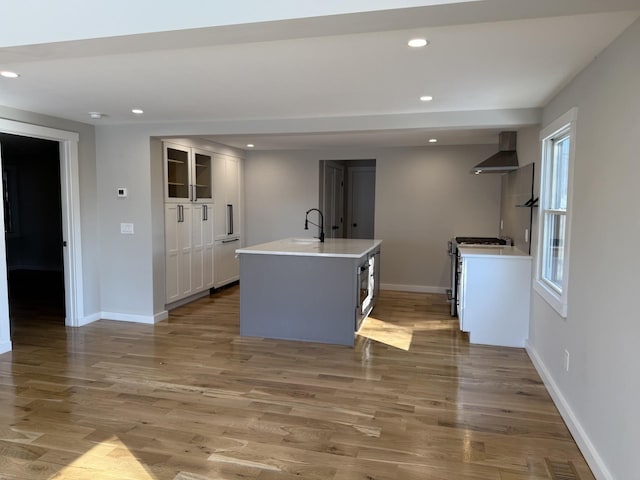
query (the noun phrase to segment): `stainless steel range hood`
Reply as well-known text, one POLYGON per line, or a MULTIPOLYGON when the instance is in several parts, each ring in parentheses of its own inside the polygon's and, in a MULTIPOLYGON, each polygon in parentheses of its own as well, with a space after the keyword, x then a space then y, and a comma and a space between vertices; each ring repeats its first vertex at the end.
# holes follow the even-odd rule
POLYGON ((506 173, 515 170, 519 168, 516 150, 517 132, 511 131, 508 131, 499 133, 499 152, 490 157, 477 165, 470 172, 476 174, 489 173, 506 173))

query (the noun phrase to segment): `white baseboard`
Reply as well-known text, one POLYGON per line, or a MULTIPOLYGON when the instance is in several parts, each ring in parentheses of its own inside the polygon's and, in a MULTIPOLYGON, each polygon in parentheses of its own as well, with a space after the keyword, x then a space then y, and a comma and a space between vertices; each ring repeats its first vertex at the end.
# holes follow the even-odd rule
POLYGON ((581 424, 572 409, 569 403, 563 395, 555 382, 553 378, 533 346, 527 342, 526 346, 526 350, 536 369, 543 381, 563 419, 567 425, 578 446, 597 480, 615 480, 581 424))
POLYGON ((196 300, 210 295, 210 290, 208 289, 197 293, 176 301, 172 303, 165 305, 165 310, 169 311, 174 309, 192 302, 196 300))
POLYGON ((167 319, 169 315, 167 310, 164 310, 152 316, 126 314, 110 312, 98 312, 85 317, 80 320, 78 326, 83 326, 101 319, 148 324, 154 324, 167 319))
POLYGON ((0 354, 6 353, 11 351, 12 349, 12 345, 11 341, 8 341, 4 342, 0 342, 0 354))
POLYGON ((102 312, 98 312, 84 317, 80 319, 79 318, 78 326, 83 326, 91 323, 101 319, 102 318, 101 313, 102 312))
POLYGON ((425 286, 419 285, 412 285, 392 284, 380 283, 380 290, 403 291, 407 292, 424 293, 429 293, 446 294, 446 287, 425 286))
POLYGON ((152 315, 148 315, 126 314, 114 312, 101 312, 101 319, 118 321, 138 323, 149 324, 154 324, 161 320, 159 318, 157 321, 156 317, 162 314, 152 315))

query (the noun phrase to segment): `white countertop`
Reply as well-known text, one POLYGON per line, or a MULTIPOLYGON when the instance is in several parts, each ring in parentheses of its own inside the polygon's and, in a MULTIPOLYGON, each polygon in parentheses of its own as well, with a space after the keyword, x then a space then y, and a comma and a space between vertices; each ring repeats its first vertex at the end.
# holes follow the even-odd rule
POLYGON ((237 249, 235 254, 257 254, 303 256, 359 258, 372 251, 379 246, 383 242, 381 240, 359 239, 326 239, 323 244, 316 239, 306 238, 288 238, 243 248, 237 249))
POLYGON ((459 246, 458 249, 462 257, 483 257, 488 258, 492 257, 499 258, 509 257, 516 258, 518 257, 530 259, 530 255, 512 246, 477 246, 469 247, 459 246))

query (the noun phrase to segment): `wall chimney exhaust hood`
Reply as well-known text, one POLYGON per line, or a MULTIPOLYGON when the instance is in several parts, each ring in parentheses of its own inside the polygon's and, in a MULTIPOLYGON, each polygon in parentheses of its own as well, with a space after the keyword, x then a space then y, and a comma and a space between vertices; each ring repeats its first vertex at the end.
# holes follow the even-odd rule
POLYGON ((508 131, 499 133, 499 152, 490 157, 477 165, 470 172, 476 174, 491 173, 506 173, 515 170, 519 168, 516 150, 517 132, 513 131, 508 131))

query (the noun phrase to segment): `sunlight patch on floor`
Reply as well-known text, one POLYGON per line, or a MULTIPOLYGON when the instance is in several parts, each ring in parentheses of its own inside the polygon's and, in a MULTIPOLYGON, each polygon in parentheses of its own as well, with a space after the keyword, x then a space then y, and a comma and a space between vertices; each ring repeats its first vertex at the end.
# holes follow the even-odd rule
POLYGON ((114 437, 100 443, 68 465, 51 478, 53 480, 74 479, 108 480, 123 479, 148 480, 156 480, 156 478, 143 467, 138 460, 119 439, 114 437))
POLYGON ((431 321, 427 321, 423 322, 417 322, 413 324, 413 331, 430 331, 451 330, 455 330, 456 326, 452 326, 452 322, 450 321, 437 322, 431 321))
POLYGON ((367 317, 362 324, 360 330, 356 333, 360 336, 403 350, 408 351, 410 347, 413 335, 413 331, 411 328, 394 325, 372 317, 367 317))

